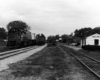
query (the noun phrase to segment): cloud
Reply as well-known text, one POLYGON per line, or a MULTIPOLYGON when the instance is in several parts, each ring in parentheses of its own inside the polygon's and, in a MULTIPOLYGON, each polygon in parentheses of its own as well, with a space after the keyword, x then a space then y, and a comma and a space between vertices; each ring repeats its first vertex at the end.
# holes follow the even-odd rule
POLYGON ((30 26, 31 26, 32 31, 37 33, 42 32, 46 34, 46 35, 55 34, 62 34, 67 33, 69 34, 75 30, 75 29, 83 27, 93 27, 100 26, 100 4, 99 6, 100 1, 98 0, 0 0, 0 25, 6 27, 6 26, 10 21, 17 20, 21 20, 25 22, 30 26))

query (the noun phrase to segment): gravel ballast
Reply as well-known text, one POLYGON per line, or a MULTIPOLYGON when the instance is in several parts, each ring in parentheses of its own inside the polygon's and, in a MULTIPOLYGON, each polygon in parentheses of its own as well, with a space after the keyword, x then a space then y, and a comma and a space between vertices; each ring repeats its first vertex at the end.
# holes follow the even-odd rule
POLYGON ((67 53, 63 53, 63 51, 58 48, 59 47, 53 46, 51 47, 46 47, 42 50, 31 56, 27 58, 26 59, 19 62, 15 63, 9 65, 9 69, 4 70, 1 72, 0 73, 0 80, 97 80, 92 74, 88 71, 73 57, 67 53))

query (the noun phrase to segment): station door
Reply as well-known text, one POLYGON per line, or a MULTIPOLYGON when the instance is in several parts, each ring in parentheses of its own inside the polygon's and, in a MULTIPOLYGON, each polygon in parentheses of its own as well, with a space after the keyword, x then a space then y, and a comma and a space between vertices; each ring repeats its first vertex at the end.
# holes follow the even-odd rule
POLYGON ((99 40, 97 39, 95 39, 94 42, 95 45, 99 45, 99 40))

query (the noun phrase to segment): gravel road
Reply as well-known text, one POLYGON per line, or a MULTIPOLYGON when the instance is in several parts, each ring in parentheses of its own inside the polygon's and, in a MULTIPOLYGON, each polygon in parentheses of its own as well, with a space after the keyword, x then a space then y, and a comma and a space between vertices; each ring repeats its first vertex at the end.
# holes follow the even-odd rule
POLYGON ((41 50, 45 47, 47 46, 45 45, 43 46, 42 46, 38 48, 34 49, 30 51, 28 51, 24 53, 10 57, 2 60, 0 60, 0 71, 4 70, 5 69, 9 68, 8 65, 14 63, 15 63, 24 59, 28 57, 41 50))

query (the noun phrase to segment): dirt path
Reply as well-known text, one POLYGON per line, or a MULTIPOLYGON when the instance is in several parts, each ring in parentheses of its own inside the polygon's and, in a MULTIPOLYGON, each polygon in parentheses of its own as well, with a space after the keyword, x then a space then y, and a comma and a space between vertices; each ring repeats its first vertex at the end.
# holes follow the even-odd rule
MULTIPOLYGON (((3 69, 7 69, 9 64, 15 63, 24 59, 28 57, 41 50, 45 47, 47 46, 45 45, 43 46, 42 46, 38 48, 28 51, 25 52, 21 54, 18 54, 18 55, 6 58, 7 59, 0 60, 0 71, 5 70, 3 69)), ((34 48, 35 48, 35 47, 34 46, 34 48)))
POLYGON ((0 80, 98 80, 94 78, 92 74, 91 74, 87 71, 86 70, 86 69, 81 66, 83 65, 79 65, 79 64, 73 57, 66 53, 65 55, 59 48, 55 47, 47 47, 45 48, 41 51, 40 51, 37 53, 33 55, 25 60, 21 61, 20 62, 9 65, 10 68, 1 72, 0 73, 0 80))
POLYGON ((64 45, 75 50, 81 50, 83 48, 80 47, 72 46, 64 45))

